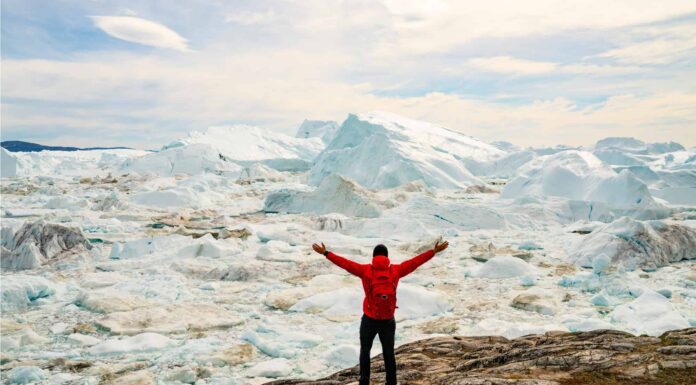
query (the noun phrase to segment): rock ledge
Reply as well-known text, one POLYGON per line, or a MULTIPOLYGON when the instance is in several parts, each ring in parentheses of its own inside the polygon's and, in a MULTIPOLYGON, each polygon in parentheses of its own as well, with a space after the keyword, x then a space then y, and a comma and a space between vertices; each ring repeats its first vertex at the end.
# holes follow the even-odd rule
MULTIPOLYGON (((696 384, 696 327, 668 332, 660 337, 638 336, 614 330, 599 330, 579 333, 551 332, 541 335, 530 335, 511 340, 501 337, 437 337, 406 344, 396 349, 400 385, 504 385, 627 384, 696 384)), ((280 380, 267 383, 274 385, 352 385, 358 382, 358 366, 335 373, 320 380, 280 380)), ((384 378, 384 366, 380 355, 372 360, 372 383, 380 383, 384 378)))

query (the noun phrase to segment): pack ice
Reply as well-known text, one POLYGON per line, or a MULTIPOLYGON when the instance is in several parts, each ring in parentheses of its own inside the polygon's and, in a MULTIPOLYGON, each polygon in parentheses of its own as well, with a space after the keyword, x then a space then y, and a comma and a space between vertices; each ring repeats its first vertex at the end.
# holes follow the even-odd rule
MULTIPOLYGON (((358 364, 358 330, 363 296, 360 281, 311 251, 311 243, 323 242, 334 252, 359 263, 369 263, 374 245, 386 244, 394 264, 430 249, 438 239, 447 239, 452 246, 399 283, 396 345, 436 335, 498 335, 512 337, 555 330, 615 329, 658 336, 667 330, 696 325, 695 150, 675 143, 647 143, 631 138, 608 138, 589 146, 524 148, 502 141, 490 144, 466 135, 466 127, 446 128, 384 112, 350 114, 343 122, 305 120, 293 137, 262 128, 239 125, 213 127, 165 144, 157 151, 123 150, 23 153, 2 151, 1 339, 3 354, 2 378, 14 383, 143 383, 258 384, 282 377, 318 377, 358 364)), ((377 339, 372 354, 381 353, 377 339)))

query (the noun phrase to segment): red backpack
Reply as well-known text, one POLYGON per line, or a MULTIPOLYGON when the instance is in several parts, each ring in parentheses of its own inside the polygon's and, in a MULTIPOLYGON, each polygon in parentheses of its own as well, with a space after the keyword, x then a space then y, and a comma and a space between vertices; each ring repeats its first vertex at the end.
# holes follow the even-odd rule
POLYGON ((396 286, 392 280, 390 273, 391 265, 386 269, 382 270, 378 270, 371 267, 371 276, 369 286, 367 299, 368 303, 368 307, 372 312, 376 319, 384 320, 393 318, 396 307, 396 286))

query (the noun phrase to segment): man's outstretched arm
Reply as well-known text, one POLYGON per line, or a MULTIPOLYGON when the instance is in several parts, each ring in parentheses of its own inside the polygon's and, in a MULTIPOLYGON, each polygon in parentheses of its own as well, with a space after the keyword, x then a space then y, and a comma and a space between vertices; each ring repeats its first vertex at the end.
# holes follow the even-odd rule
POLYGON ((413 272, 419 267, 434 257, 435 254, 444 250, 448 247, 448 242, 446 241, 442 243, 436 242, 434 248, 423 253, 400 264, 398 271, 401 278, 413 272))
POLYGON ((360 264, 337 255, 331 252, 326 250, 326 246, 322 242, 321 245, 315 243, 312 247, 315 252, 322 254, 330 261, 339 267, 342 268, 352 274, 362 278, 364 274, 364 265, 360 264))

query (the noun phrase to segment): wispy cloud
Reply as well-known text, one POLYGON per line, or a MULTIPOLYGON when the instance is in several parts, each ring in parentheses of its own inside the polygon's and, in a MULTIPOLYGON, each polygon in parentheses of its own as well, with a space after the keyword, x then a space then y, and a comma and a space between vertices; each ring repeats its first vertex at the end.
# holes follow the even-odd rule
POLYGON ((263 12, 239 11, 228 13, 225 17, 225 21, 228 22, 235 23, 243 25, 249 25, 264 24, 272 22, 276 19, 276 14, 271 10, 263 12))
POLYGON ((623 63, 652 65, 657 64, 666 64, 696 57, 696 25, 689 23, 684 24, 639 28, 633 31, 630 41, 617 48, 601 53, 598 57, 611 58, 623 63))
POLYGON ((641 68, 634 66, 601 65, 584 63, 564 64, 554 62, 538 61, 517 58, 506 56, 498 56, 494 57, 485 57, 473 58, 466 61, 466 67, 484 72, 488 72, 519 76, 526 76, 558 74, 581 74, 604 75, 617 75, 633 73, 641 71, 641 68))
POLYGON ((186 39, 179 35, 178 33, 163 25, 149 20, 132 16, 90 16, 96 26, 109 35, 116 38, 130 42, 161 48, 171 49, 181 51, 189 51, 186 39))

